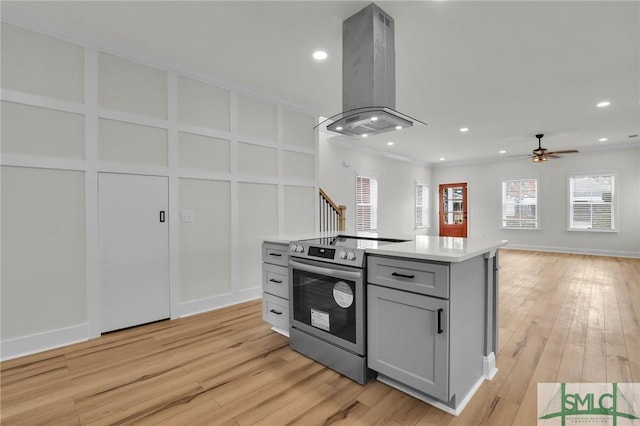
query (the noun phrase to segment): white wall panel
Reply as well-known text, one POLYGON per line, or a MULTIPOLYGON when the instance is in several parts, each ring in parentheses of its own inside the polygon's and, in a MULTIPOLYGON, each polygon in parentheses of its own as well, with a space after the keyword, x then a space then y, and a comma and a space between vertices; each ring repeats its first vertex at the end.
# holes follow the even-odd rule
POLYGON ((84 48, 75 44, 70 43, 8 24, 2 23, 1 36, 2 88, 9 89, 54 98, 82 103, 84 99, 84 48))
POLYGON ((278 185, 243 183, 238 183, 238 238, 239 268, 238 284, 240 289, 256 288, 261 286, 261 236, 278 234, 278 185))
POLYGON ((84 172, 65 171, 2 166, 1 171, 2 234, 1 245, 2 268, 1 333, 4 340, 87 323, 85 231, 84 172))
POLYGON ((167 130, 146 126, 105 119, 99 119, 99 158, 103 161, 133 163, 144 165, 167 166, 167 130))
POLYGON ((180 122, 220 130, 228 131, 230 126, 230 95, 228 90, 220 88, 198 81, 182 77, 178 77, 178 118, 180 122))
POLYGON ((56 157, 75 159, 84 159, 84 115, 69 113, 56 110, 36 107, 15 103, 2 101, 1 119, 2 123, 1 130, 1 148, 3 153, 8 153, 37 156, 56 157))
POLYGON ((278 169, 277 150, 273 148, 242 143, 238 143, 237 147, 238 155, 238 165, 237 169, 240 174, 274 177, 278 177, 278 169))
POLYGON ((149 53, 99 40, 85 39, 61 28, 21 22, 36 32, 2 24, 2 87, 4 95, 2 121, 2 241, 2 357, 13 357, 97 336, 101 327, 98 222, 98 171, 165 176, 169 179, 171 317, 176 318, 261 296, 261 236, 289 232, 314 230, 316 144, 312 117, 294 111, 276 99, 266 99, 230 82, 219 83, 226 89, 204 82, 217 80, 215 76, 204 76, 167 64, 166 58, 152 58, 149 53), (194 223, 180 223, 182 209, 194 211, 194 223), (78 41, 79 45, 58 40, 56 36, 78 41))
POLYGON ((179 142, 179 167, 227 173, 230 171, 230 142, 227 140, 181 132, 178 134, 179 142))
POLYGON ((180 209, 193 212, 193 223, 180 223, 180 272, 181 303, 228 293, 231 291, 230 260, 231 235, 230 230, 230 182, 189 179, 179 179, 180 209))
POLYGON ((295 111, 289 109, 283 108, 283 142, 288 145, 292 145, 310 149, 314 149, 315 143, 314 131, 312 130, 316 123, 315 122, 314 117, 295 111))
POLYGON ((312 232, 315 230, 316 220, 315 202, 317 195, 315 187, 308 187, 290 186, 284 185, 284 228, 283 233, 287 234, 304 233, 312 232))
POLYGON ((315 156, 313 155, 300 153, 289 151, 284 151, 284 175, 286 178, 299 179, 313 181, 315 178, 315 156))
POLYGON ((167 118, 167 71, 160 70, 105 53, 100 53, 98 65, 98 106, 106 108, 131 113, 145 115, 163 119, 167 118))
POLYGON ((243 95, 238 95, 238 130, 240 134, 263 139, 276 141, 277 137, 277 110, 276 105, 251 97, 243 95))

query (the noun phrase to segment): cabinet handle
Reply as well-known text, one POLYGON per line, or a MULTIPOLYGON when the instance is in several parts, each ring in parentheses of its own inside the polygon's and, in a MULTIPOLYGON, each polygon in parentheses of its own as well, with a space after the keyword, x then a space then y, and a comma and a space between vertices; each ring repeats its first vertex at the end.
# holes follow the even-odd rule
POLYGON ((411 279, 415 278, 415 275, 408 275, 402 274, 395 272, 394 272, 390 275, 397 277, 399 277, 411 279))
POLYGON ((161 223, 165 222, 165 211, 160 211, 159 214, 159 220, 161 223))
POLYGON ((283 313, 280 311, 276 311, 275 309, 271 309, 270 312, 277 315, 281 315, 283 313))
POLYGON ((283 282, 281 280, 269 279, 269 281, 275 283, 279 284, 283 282))
POLYGON ((270 256, 281 257, 282 255, 283 254, 275 253, 269 253, 270 256))
POLYGON ((443 333, 442 324, 442 316, 443 308, 439 308, 437 312, 437 328, 438 328, 437 332, 438 334, 442 334, 443 333))

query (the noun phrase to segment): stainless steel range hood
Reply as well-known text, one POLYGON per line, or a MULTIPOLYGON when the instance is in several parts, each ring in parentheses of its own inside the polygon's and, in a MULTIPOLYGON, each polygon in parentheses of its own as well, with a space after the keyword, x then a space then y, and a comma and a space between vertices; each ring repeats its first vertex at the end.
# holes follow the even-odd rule
POLYGON ((394 20, 379 7, 372 3, 343 22, 343 52, 342 75, 343 112, 333 116, 318 125, 332 132, 354 137, 368 136, 413 126, 415 124, 426 124, 409 116, 395 111, 395 59, 394 36, 394 20))

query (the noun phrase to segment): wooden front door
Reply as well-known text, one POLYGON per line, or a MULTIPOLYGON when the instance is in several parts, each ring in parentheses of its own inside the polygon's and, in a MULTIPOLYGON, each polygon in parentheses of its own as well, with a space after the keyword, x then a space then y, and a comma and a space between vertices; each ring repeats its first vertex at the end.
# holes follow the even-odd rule
POLYGON ((467 192, 467 183, 453 183, 449 184, 439 184, 439 222, 440 236, 457 237, 467 237, 467 213, 468 209, 467 192))

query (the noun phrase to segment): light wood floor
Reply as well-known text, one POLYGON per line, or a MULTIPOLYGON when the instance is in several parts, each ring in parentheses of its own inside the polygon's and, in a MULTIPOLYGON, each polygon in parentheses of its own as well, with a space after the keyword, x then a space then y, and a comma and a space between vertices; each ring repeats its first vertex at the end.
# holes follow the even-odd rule
POLYGON ((463 413, 456 418, 376 381, 361 386, 289 349, 285 338, 272 332, 261 319, 260 300, 183 319, 153 324, 106 335, 91 341, 1 363, 1 417, 3 425, 99 424, 232 425, 262 424, 267 425, 371 424, 536 425, 536 384, 542 382, 640 382, 640 260, 505 250, 501 250, 500 293, 500 348, 497 360, 499 372, 492 382, 484 382, 463 413))

